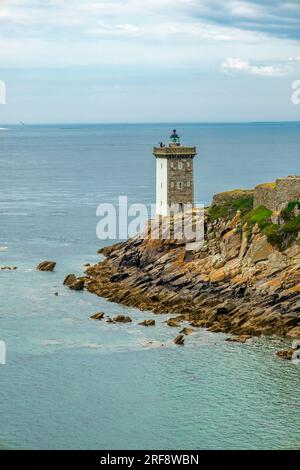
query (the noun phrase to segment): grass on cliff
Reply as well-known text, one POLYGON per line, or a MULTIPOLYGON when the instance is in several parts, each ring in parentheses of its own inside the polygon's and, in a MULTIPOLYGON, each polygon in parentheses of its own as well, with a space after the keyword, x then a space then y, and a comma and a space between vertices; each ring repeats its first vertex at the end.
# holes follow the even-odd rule
POLYGON ((274 245, 281 249, 288 246, 295 241, 299 244, 298 240, 299 240, 298 234, 300 233, 300 215, 295 216, 295 208, 300 209, 300 201, 295 201, 289 203, 286 208, 281 211, 280 217, 284 222, 282 225, 270 223, 264 227, 263 232, 267 237, 269 242, 274 245))
POLYGON ((280 213, 282 219, 287 222, 288 221, 294 218, 294 213, 295 209, 300 209, 300 201, 293 201, 289 203, 286 208, 281 211, 281 215, 280 213))
POLYGON ((229 219, 234 216, 237 211, 239 210, 243 213, 247 212, 253 208, 253 198, 240 198, 233 201, 220 205, 215 205, 211 206, 210 211, 210 218, 214 221, 218 219, 229 219))
POLYGON ((264 206, 260 206, 248 212, 244 215, 242 220, 243 224, 247 223, 249 227, 255 226, 253 225, 258 224, 261 229, 263 229, 271 223, 271 219, 272 211, 268 209, 264 206))

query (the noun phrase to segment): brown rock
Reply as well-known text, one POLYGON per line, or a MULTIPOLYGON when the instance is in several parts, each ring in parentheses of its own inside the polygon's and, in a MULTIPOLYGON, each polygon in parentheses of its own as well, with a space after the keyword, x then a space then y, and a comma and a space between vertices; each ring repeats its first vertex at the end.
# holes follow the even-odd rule
POLYGON ((200 327, 205 327, 207 322, 204 320, 195 320, 193 321, 189 324, 193 327, 199 328, 200 327))
POLYGON ((287 334, 288 337, 295 338, 300 338, 300 326, 295 326, 297 327, 292 328, 287 334))
POLYGON ((80 291, 84 289, 84 280, 82 279, 76 279, 76 281, 69 285, 69 288, 73 290, 80 291))
POLYGON ((145 326, 147 327, 156 325, 155 324, 155 320, 151 319, 147 320, 145 320, 139 323, 139 325, 145 326))
POLYGON ((211 282, 219 282, 223 281, 226 277, 226 274, 224 268, 219 268, 221 269, 216 270, 211 273, 209 277, 211 282))
POLYGON ((0 270, 14 270, 19 269, 15 266, 2 266, 1 265, 0 270))
POLYGON ((56 265, 56 262, 50 261, 44 261, 40 263, 39 263, 36 269, 40 271, 53 271, 56 265))
POLYGON ((102 320, 104 318, 105 314, 104 312, 99 312, 97 313, 96 313, 90 317, 91 319, 98 320, 102 320))
POLYGON ((178 345, 184 345, 185 340, 184 335, 179 335, 174 339, 174 343, 178 345))
POLYGON ((168 326, 173 327, 178 327, 180 326, 180 322, 179 321, 172 318, 169 319, 165 322, 168 326))
POLYGON ((277 351, 276 354, 279 357, 286 360, 291 360, 293 355, 295 351, 291 348, 288 348, 288 349, 277 351))
POLYGON ((270 275, 274 274, 279 271, 281 271, 286 268, 287 264, 286 257, 281 253, 277 251, 274 251, 276 252, 270 254, 268 257, 268 262, 269 260, 267 274, 270 275))
POLYGON ((251 263, 256 263, 260 261, 267 260, 270 254, 274 252, 274 248, 273 247, 268 241, 266 236, 256 238, 252 243, 250 247, 247 256, 247 260, 248 258, 251 263))
POLYGON ((194 331, 195 333, 195 330, 191 328, 186 327, 184 328, 179 332, 184 335, 189 335, 193 333, 194 331))
POLYGON ((76 277, 74 274, 70 274, 68 275, 67 275, 63 282, 63 284, 69 286, 75 282, 77 278, 76 277))
POLYGON ((222 254, 226 262, 236 257, 237 257, 240 252, 241 244, 241 238, 239 234, 237 233, 235 229, 234 229, 229 232, 226 233, 223 238, 222 254))
POLYGON ((129 316, 119 315, 114 318, 113 319, 114 322, 121 323, 128 323, 132 322, 132 320, 129 316))
POLYGON ((245 343, 247 340, 251 339, 251 336, 249 335, 241 335, 239 336, 235 336, 227 338, 226 337, 226 341, 231 342, 245 343))

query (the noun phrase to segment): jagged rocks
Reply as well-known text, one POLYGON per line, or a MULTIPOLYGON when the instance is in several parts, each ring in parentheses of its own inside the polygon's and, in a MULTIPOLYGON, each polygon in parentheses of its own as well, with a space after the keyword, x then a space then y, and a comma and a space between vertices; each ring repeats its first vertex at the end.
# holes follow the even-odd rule
POLYGON ((54 269, 56 265, 56 262, 50 261, 43 261, 37 265, 36 269, 40 271, 48 271, 52 272, 54 269))
POLYGON ((148 327, 151 326, 155 326, 155 320, 151 319, 147 320, 145 320, 139 323, 139 325, 148 327))
POLYGON ((84 289, 85 280, 82 278, 78 278, 73 274, 69 274, 65 279, 63 283, 63 284, 67 286, 72 290, 80 291, 84 289))
POLYGON ((178 335, 174 340, 174 343, 177 345, 184 345, 185 340, 184 335, 180 334, 182 335, 178 335))
POLYGON ((75 282, 77 278, 76 277, 74 274, 71 274, 67 275, 63 282, 63 285, 65 285, 69 286, 75 282))
MULTIPOLYGON (((207 210, 205 225, 208 236, 205 246, 187 254, 182 241, 170 240, 154 240, 149 237, 139 240, 135 239, 107 248, 101 252, 107 257, 104 261, 88 268, 84 280, 85 287, 91 292, 115 302, 145 310, 151 310, 158 314, 173 314, 177 316, 166 321, 169 326, 180 327, 182 321, 186 321, 193 327, 203 327, 232 334, 236 336, 270 334, 285 335, 294 328, 300 326, 300 249, 296 244, 281 253, 270 244, 258 225, 253 228, 251 222, 247 225, 240 213, 230 220, 210 220, 207 210)), ((71 277, 67 282, 72 284, 75 279, 71 277)))
POLYGON ((97 313, 96 313, 90 317, 91 319, 96 320, 102 320, 104 318, 105 314, 104 312, 99 312, 97 313))
POLYGON ((110 279, 112 283, 120 282, 124 280, 129 277, 129 274, 127 273, 120 273, 112 275, 110 279))

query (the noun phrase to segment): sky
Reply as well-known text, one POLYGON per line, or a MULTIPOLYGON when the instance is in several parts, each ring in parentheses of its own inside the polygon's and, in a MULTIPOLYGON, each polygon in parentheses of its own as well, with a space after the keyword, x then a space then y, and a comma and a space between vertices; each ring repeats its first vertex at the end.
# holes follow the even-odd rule
POLYGON ((0 0, 0 95, 4 83, 6 88, 6 104, 0 104, 0 123, 103 122, 232 122, 300 120, 300 105, 293 104, 291 100, 293 82, 300 79, 300 0, 247 0, 0 0))

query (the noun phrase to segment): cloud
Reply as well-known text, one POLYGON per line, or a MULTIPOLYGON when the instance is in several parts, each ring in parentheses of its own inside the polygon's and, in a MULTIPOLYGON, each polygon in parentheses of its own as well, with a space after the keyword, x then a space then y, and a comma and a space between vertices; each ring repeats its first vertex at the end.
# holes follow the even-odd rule
POLYGON ((228 57, 222 64, 222 68, 224 72, 234 71, 240 73, 245 73, 253 75, 268 77, 280 77, 288 75, 293 71, 293 67, 286 65, 275 66, 273 65, 252 65, 248 60, 244 60, 239 58, 228 57))
MULTIPOLYGON (((291 1, 267 0, 263 1, 253 0, 175 0, 83 0, 0 0, 0 31, 1 51, 0 66, 24 64, 50 66, 71 63, 75 65, 113 63, 160 64, 164 62, 170 65, 192 63, 197 65, 215 61, 217 67, 223 57, 235 55, 239 57, 255 57, 261 61, 279 63, 283 58, 298 54, 299 48, 295 50, 300 41, 300 14, 299 3, 291 1), (32 45, 28 50, 28 43, 32 45)), ((280 67, 268 66, 254 66, 248 65, 248 73, 264 75, 284 74, 280 67)))

